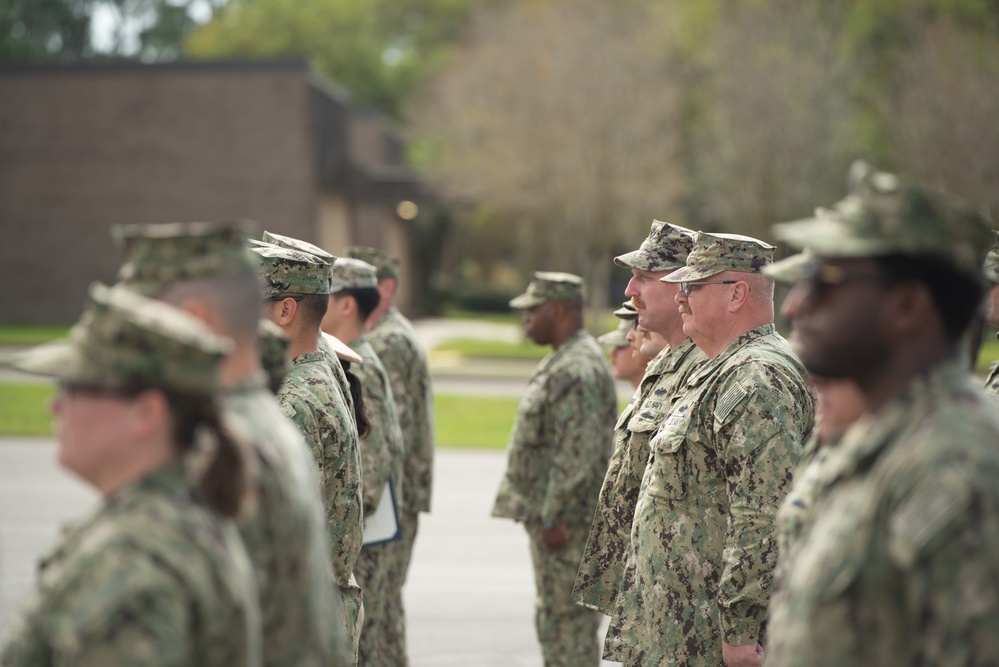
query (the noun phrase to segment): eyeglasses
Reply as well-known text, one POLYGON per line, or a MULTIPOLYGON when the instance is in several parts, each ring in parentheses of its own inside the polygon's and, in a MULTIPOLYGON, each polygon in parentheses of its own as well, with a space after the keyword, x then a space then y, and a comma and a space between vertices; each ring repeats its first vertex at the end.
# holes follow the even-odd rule
POLYGON ((681 281, 680 283, 680 290, 687 296, 689 297, 694 288, 706 285, 727 284, 734 284, 741 281, 733 280, 728 280, 724 281, 689 282, 681 281))

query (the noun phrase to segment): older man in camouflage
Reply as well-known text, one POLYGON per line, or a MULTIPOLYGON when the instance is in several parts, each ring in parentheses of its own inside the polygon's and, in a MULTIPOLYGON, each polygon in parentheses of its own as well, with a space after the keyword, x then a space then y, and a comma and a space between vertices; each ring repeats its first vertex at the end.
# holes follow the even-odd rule
POLYGON ((570 596, 612 445, 612 429, 616 408, 615 385, 608 362, 594 339, 583 328, 584 281, 576 275, 536 271, 527 291, 510 302, 511 307, 524 310, 523 320, 526 335, 537 344, 552 346, 553 350, 538 366, 521 401, 508 446, 508 463, 492 514, 524 523, 529 537, 536 584, 536 627, 546 667, 581 667, 599 664, 596 632, 600 617, 594 612, 574 605, 570 596))
MULTIPOLYGON (((986 256, 983 268, 984 275, 989 285, 986 301, 985 316, 986 323, 992 327, 999 327, 999 231, 993 231, 994 237, 994 243, 986 256)), ((987 393, 999 398, 999 360, 991 365, 986 376, 985 389, 987 393)))
POLYGON ((999 654, 999 429, 994 404, 975 384, 960 359, 961 340, 974 319, 984 293, 980 266, 993 237, 986 220, 969 205, 945 194, 858 163, 851 169, 849 194, 830 210, 820 209, 814 218, 775 226, 775 235, 793 245, 810 249, 816 257, 790 278, 797 280, 782 309, 794 325, 794 345, 806 366, 818 375, 853 380, 860 390, 867 411, 832 449, 804 492, 808 500, 793 534, 782 535, 781 563, 771 606, 768 665, 850 666, 859 665, 995 665, 999 654))
POLYGON ((305 448, 301 435, 281 414, 261 375, 258 319, 261 294, 253 257, 245 246, 253 225, 239 221, 119 226, 111 231, 127 255, 120 274, 123 286, 182 308, 234 341, 234 350, 222 361, 223 409, 242 426, 257 455, 256 511, 240 520, 240 531, 256 571, 263 616, 264 666, 345 664, 340 601, 332 582, 315 464, 305 448))
POLYGON ((659 278, 684 265, 692 244, 693 233, 683 228, 654 220, 649 235, 639 249, 615 258, 616 265, 631 269, 632 275, 625 292, 633 301, 639 326, 660 335, 666 346, 657 351, 630 403, 618 419, 615 434, 615 450, 606 474, 574 592, 574 600, 612 616, 604 642, 603 658, 628 664, 634 660, 631 647, 637 644, 638 621, 634 608, 624 605, 625 595, 618 596, 623 584, 629 594, 634 595, 634 560, 628 561, 633 516, 649 451, 649 441, 668 409, 670 400, 693 366, 704 357, 684 334, 674 300, 677 286, 660 282, 659 278))
POLYGON ((277 394, 282 411, 301 430, 319 468, 320 487, 325 509, 332 565, 344 602, 348 639, 356 647, 362 618, 361 591, 354 578, 353 569, 361 548, 362 536, 361 465, 354 422, 343 401, 325 356, 318 348, 321 321, 327 309, 330 286, 330 264, 316 256, 293 249, 270 245, 252 247, 258 259, 260 274, 264 284, 265 314, 289 336, 291 367, 277 394))
POLYGON ((632 533, 637 588, 641 595, 639 644, 636 648, 636 662, 643 665, 682 664, 739 667, 762 664, 770 579, 777 554, 773 538, 773 517, 791 482, 792 473, 813 422, 813 405, 800 364, 773 326, 773 282, 759 272, 772 261, 773 247, 749 236, 697 233, 685 266, 660 279, 681 286, 675 297, 686 333, 708 359, 689 374, 682 390, 676 394, 650 444, 650 453, 637 502, 632 533))
MULTIPOLYGON (((370 429, 360 440, 363 466, 363 501, 365 518, 374 513, 385 493, 394 493, 395 500, 404 493, 403 474, 405 451, 392 391, 386 371, 379 358, 364 336, 365 322, 380 298, 376 285, 376 269, 371 265, 353 258, 343 258, 333 267, 330 302, 323 324, 325 330, 348 343, 364 360, 356 371, 361 383, 364 406, 370 418, 370 429), (390 481, 393 491, 386 489, 390 481)), ((355 566, 355 573, 364 591, 365 603, 365 619, 359 646, 359 666, 372 667, 405 663, 404 642, 394 635, 399 625, 394 621, 402 612, 394 606, 402 604, 401 590, 393 587, 389 577, 389 557, 393 542, 365 544, 355 566), (403 663, 399 663, 385 651, 391 646, 397 649, 401 643, 403 647, 403 663)))

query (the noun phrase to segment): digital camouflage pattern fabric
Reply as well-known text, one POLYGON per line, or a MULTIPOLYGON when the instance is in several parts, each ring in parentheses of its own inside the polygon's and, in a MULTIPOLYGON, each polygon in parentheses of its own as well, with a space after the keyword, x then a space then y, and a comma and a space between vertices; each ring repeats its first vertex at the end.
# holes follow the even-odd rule
POLYGON ((119 225, 111 227, 111 234, 124 257, 124 262, 119 271, 117 281, 146 296, 155 296, 174 282, 236 274, 255 270, 256 263, 247 246, 247 241, 254 232, 255 224, 245 219, 213 222, 193 222, 158 224, 119 225))
MULTIPOLYGON (((340 360, 339 356, 332 346, 328 334, 321 333, 319 337, 318 346, 328 365, 335 382, 335 386, 346 408, 346 412, 353 427, 353 432, 350 437, 356 444, 356 427, 354 402, 344 367, 340 360)), ((358 448, 355 443, 353 447, 358 448)))
POLYGON ((777 571, 770 613, 767 665, 852 666, 952 665, 973 666, 994 665, 999 651, 999 458, 999 428, 993 402, 972 385, 966 372, 947 362, 920 377, 876 412, 856 423, 814 468, 781 509, 781 564, 777 571), (792 497, 803 503, 787 513, 792 497))
POLYGON ((348 246, 346 249, 346 256, 362 260, 376 267, 378 279, 387 278, 398 279, 400 262, 399 258, 393 256, 382 250, 365 246, 348 246))
POLYGON ((194 498, 183 467, 178 464, 162 468, 115 493, 85 522, 65 534, 53 551, 40 562, 36 586, 21 616, 12 624, 0 652, 0 664, 21 667, 72 665, 79 667, 149 667, 183 665, 222 667, 260 665, 260 621, 252 570, 240 540, 231 523, 223 521, 194 498))
POLYGON ((344 603, 347 640, 355 648, 359 637, 357 625, 361 606, 361 592, 354 578, 353 569, 361 548, 362 536, 361 462, 354 425, 336 388, 329 366, 321 352, 316 351, 299 355, 292 359, 290 370, 277 394, 282 413, 295 424, 303 434, 318 468, 320 491, 324 507, 331 562, 344 603))
POLYGON ((358 259, 350 258, 344 258, 333 267, 332 276, 331 292, 336 293, 346 289, 367 288, 377 288, 376 270, 374 266, 358 259))
MULTIPOLYGON (((411 323, 393 306, 388 309, 365 337, 385 366, 395 401, 404 444, 405 465, 400 518, 403 533, 402 539, 390 545, 388 557, 389 589, 401 591, 405 582, 419 523, 419 512, 429 512, 431 499, 434 447, 434 423, 432 386, 426 356, 416 337, 411 323)), ((394 635, 405 639, 405 615, 401 603, 397 608, 401 613, 395 621, 394 635)), ((393 655, 391 664, 406 665, 406 655, 393 655)))
POLYGON ((964 272, 977 278, 981 275, 984 255, 994 243, 994 234, 984 217, 969 204, 959 199, 888 173, 876 171, 866 162, 856 161, 849 172, 849 193, 831 209, 818 209, 813 218, 774 225, 773 230, 777 238, 799 248, 808 248, 817 255, 828 257, 877 257, 895 253, 937 256, 964 272))
POLYGON ((585 281, 581 277, 568 273, 535 271, 532 275, 532 279, 525 293, 516 297, 509 302, 510 307, 517 309, 526 309, 553 300, 560 300, 580 302, 586 300, 585 281))
POLYGON ((161 388, 211 395, 219 388, 219 360, 233 348, 231 340, 217 336, 200 321, 186 313, 171 306, 142 296, 122 286, 108 287, 94 282, 90 287, 88 303, 80 319, 66 338, 32 348, 14 357, 11 364, 26 372, 57 377, 64 382, 85 385, 114 387, 142 381, 161 388))
POLYGON ((239 520, 238 527, 257 575, 263 626, 264 667, 347 665, 354 662, 346 643, 346 626, 329 558, 323 507, 318 493, 319 485, 316 466, 302 435, 282 414, 275 398, 265 386, 260 376, 225 389, 221 406, 238 428, 238 432, 251 443, 257 456, 257 507, 254 513, 239 520))
POLYGON ((745 332, 716 357, 702 363, 691 374, 650 443, 650 453, 637 501, 631 537, 635 567, 635 584, 623 586, 625 612, 635 613, 642 624, 635 636, 641 643, 632 650, 641 665, 721 665, 721 641, 733 644, 766 643, 764 631, 772 571, 777 555, 773 531, 773 518, 791 483, 792 474, 813 424, 813 401, 804 381, 804 369, 771 324, 745 332))
POLYGON ((995 397, 999 398, 999 362, 994 362, 990 367, 987 374, 985 382, 985 389, 987 393, 995 397))
POLYGON ((285 294, 317 295, 330 294, 330 264, 317 256, 297 250, 274 245, 255 245, 250 249, 258 257, 258 272, 263 283, 263 297, 269 299, 285 294))
MULTIPOLYGON (((686 228, 654 219, 648 236, 637 250, 615 257, 614 261, 618 266, 652 272, 657 272, 676 269, 685 265, 694 232, 686 228)), ((630 302, 625 302, 625 308, 630 302)))
POLYGON ((672 398, 683 385, 688 374, 706 358, 688 338, 674 349, 666 348, 647 366, 645 377, 615 425, 615 449, 606 473, 573 591, 573 600, 612 617, 604 643, 603 659, 627 662, 629 644, 633 639, 624 640, 622 635, 629 635, 638 621, 632 615, 627 615, 618 600, 630 549, 631 528, 639 491, 649 453, 649 441, 670 409, 672 398))
POLYGON ((686 264, 661 279, 662 282, 674 283, 703 280, 727 271, 751 273, 760 273, 767 266, 773 263, 775 247, 758 239, 742 235, 734 234, 696 232, 686 264))
POLYGON ((611 452, 616 408, 616 392, 610 366, 596 341, 582 329, 539 363, 521 400, 507 450, 508 464, 493 509, 493 516, 524 522, 530 540, 537 589, 536 624, 546 665, 596 665, 599 660, 596 633, 599 617, 595 612, 576 606, 571 599, 573 584, 611 452), (567 525, 571 538, 567 547, 553 554, 547 551, 541 539, 540 526, 567 525))
MULTIPOLYGON (((399 499, 404 492, 404 443, 389 379, 381 360, 363 336, 350 342, 350 346, 365 360, 356 370, 362 386, 362 393, 371 424, 367 437, 361 439, 361 451, 363 466, 363 503, 365 515, 372 513, 377 507, 388 479, 392 478, 399 499)), ((405 638, 397 633, 402 612, 401 586, 395 587, 389 576, 390 555, 396 542, 364 546, 355 567, 355 573, 364 592, 365 606, 365 620, 360 639, 359 664, 370 667, 407 664, 405 638)))

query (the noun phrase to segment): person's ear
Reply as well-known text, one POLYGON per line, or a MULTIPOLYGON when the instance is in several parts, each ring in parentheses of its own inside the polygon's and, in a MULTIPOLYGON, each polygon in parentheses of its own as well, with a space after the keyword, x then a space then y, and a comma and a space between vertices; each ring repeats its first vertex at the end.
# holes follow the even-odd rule
POLYGON ((290 297, 286 297, 277 304, 276 311, 276 316, 277 322, 280 326, 285 327, 289 326, 294 320, 297 310, 298 302, 294 299, 290 297))
POLYGON ((729 305, 729 312, 735 312, 741 309, 750 297, 751 287, 747 281, 739 281, 733 285, 729 305))

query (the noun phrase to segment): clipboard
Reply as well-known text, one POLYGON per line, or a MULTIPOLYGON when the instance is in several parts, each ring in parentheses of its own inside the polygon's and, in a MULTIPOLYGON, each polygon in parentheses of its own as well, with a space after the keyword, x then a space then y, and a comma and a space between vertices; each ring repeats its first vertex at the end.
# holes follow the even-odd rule
POLYGON ((395 487, 391 475, 387 480, 375 512, 364 519, 362 547, 396 541, 402 539, 402 528, 398 516, 395 487))

